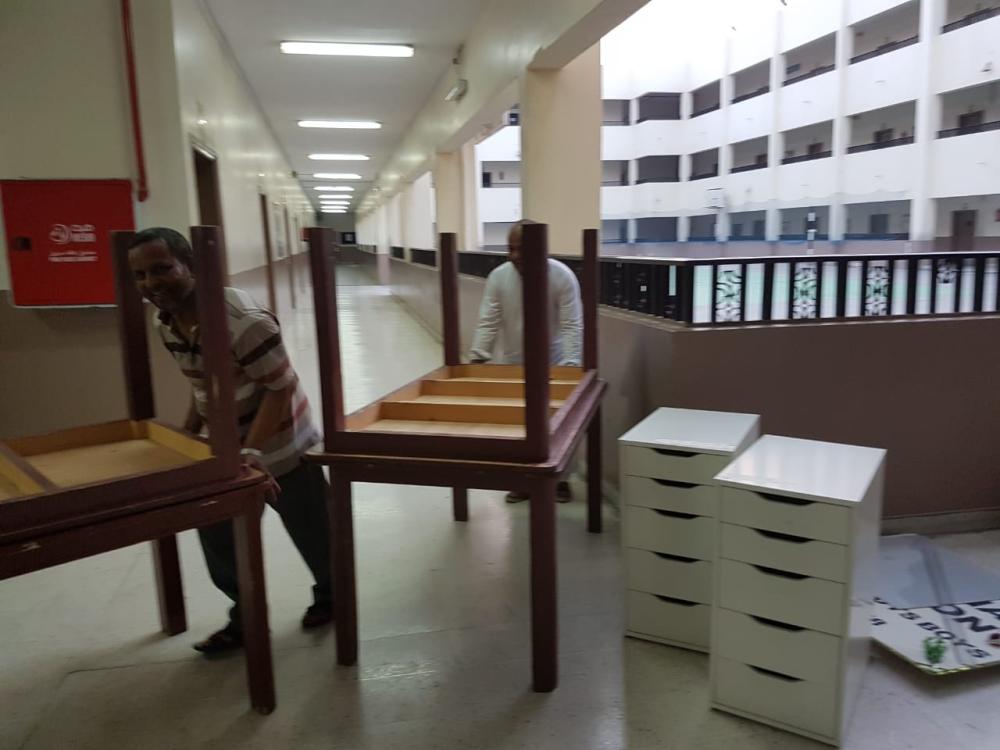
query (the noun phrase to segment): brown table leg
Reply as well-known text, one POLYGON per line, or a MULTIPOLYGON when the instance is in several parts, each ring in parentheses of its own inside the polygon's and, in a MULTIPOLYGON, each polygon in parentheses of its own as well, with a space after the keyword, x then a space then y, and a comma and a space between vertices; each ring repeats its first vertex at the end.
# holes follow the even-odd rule
POLYGON ((468 492, 466 488, 456 488, 453 488, 453 516, 455 521, 460 522, 468 522, 468 492))
POLYGON ((601 434, 601 412, 599 407, 594 415, 588 430, 587 439, 587 477, 588 531, 592 533, 602 533, 602 457, 601 434))
POLYGON ((329 513, 331 528, 331 553, 335 625, 337 648, 337 660, 339 664, 349 666, 357 663, 358 637, 352 499, 352 481, 339 478, 335 467, 331 472, 331 480, 329 500, 329 513))
POLYGON ((262 509, 256 505, 249 513, 236 517, 233 521, 237 563, 240 606, 251 705, 258 713, 270 714, 276 706, 272 661, 261 538, 261 521, 262 509))
POLYGON ((170 635, 175 635, 186 631, 187 627, 185 606, 176 535, 172 535, 155 540, 151 543, 153 555, 153 562, 162 631, 170 635))
POLYGON ((539 480, 531 492, 530 505, 531 593, 532 619, 533 680, 535 692, 549 692, 555 689, 558 681, 557 648, 557 590, 555 500, 557 480, 554 478, 539 480))

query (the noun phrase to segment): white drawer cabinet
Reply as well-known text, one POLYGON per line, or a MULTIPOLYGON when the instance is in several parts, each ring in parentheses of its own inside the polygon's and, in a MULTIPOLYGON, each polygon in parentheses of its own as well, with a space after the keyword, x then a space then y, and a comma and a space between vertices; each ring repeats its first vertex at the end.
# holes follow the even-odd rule
POLYGON ((716 477, 721 489, 712 622, 711 696, 712 706, 835 745, 842 744, 868 660, 869 616, 875 588, 885 455, 883 450, 764 435, 716 477))
POLYGON ((718 541, 719 489, 713 477, 759 436, 759 417, 751 415, 664 408, 658 409, 620 438, 621 478, 626 601, 626 635, 703 651, 708 650, 715 575, 714 568, 718 541))

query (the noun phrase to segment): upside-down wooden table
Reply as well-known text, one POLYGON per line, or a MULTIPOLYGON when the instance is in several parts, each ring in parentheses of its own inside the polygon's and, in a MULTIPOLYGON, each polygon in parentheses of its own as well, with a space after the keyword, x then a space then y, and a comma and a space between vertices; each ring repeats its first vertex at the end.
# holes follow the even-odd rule
POLYGON ((129 419, 0 442, 0 580, 146 541, 152 541, 162 631, 172 635, 187 629, 176 537, 178 532, 232 519, 234 525, 241 609, 251 704, 259 713, 271 713, 275 703, 259 521, 270 485, 264 474, 242 467, 233 394, 233 379, 223 287, 221 235, 216 227, 193 227, 200 334, 209 395, 207 441, 154 419, 155 412, 143 305, 128 265, 127 252, 132 232, 114 233, 120 330, 125 368, 129 419))
POLYGON ((555 497, 557 481, 564 475, 585 432, 588 436, 588 530, 601 532, 600 400, 607 385, 597 377, 597 230, 585 230, 582 275, 584 319, 583 367, 550 367, 547 225, 535 224, 523 227, 523 309, 536 312, 524 327, 524 366, 461 365, 458 319, 457 264, 454 234, 441 234, 440 268, 445 365, 345 418, 343 404, 334 267, 330 260, 335 237, 329 228, 308 229, 312 269, 325 433, 325 449, 308 457, 331 468, 331 522, 337 656, 339 664, 350 665, 357 661, 358 637, 351 485, 354 481, 452 487, 455 520, 467 521, 467 488, 523 491, 530 495, 532 641, 534 690, 548 692, 557 686, 557 623, 555 497))

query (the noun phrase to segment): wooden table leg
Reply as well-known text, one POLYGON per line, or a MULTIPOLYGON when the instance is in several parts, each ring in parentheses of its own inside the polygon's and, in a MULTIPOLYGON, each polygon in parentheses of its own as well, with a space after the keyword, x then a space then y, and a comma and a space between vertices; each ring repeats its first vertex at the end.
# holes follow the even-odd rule
POLYGON ((276 705, 272 661, 261 538, 261 522, 262 508, 256 504, 248 513, 237 517, 233 521, 238 573, 239 597, 249 689, 252 707, 258 712, 264 714, 272 713, 276 705))
POLYGON ((329 501, 331 553, 335 624, 338 664, 350 666, 357 662, 358 638, 352 498, 352 481, 339 478, 337 470, 332 470, 329 501))
POLYGON ((530 503, 531 594, 532 620, 533 681, 535 692, 549 692, 555 689, 558 681, 557 648, 557 588, 555 502, 557 479, 539 480, 531 492, 530 503))
POLYGON ((460 522, 468 522, 468 492, 466 488, 456 488, 453 488, 453 516, 455 521, 460 522))
POLYGON ((186 631, 187 627, 185 606, 176 535, 172 535, 152 541, 152 546, 154 570, 159 606, 160 619, 162 631, 170 635, 175 635, 186 631))
POLYGON ((602 464, 601 411, 599 407, 594 415, 588 430, 587 439, 587 477, 588 531, 592 533, 602 533, 602 464))

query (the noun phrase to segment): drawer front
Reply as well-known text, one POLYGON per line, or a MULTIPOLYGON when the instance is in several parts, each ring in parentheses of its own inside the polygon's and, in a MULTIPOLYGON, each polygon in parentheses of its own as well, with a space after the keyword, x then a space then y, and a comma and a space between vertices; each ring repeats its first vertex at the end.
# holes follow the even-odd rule
POLYGON ((729 560, 717 561, 719 576, 717 593, 719 605, 725 608, 823 632, 840 637, 844 629, 845 585, 811 577, 792 577, 800 575, 729 560))
POLYGON ((700 484, 713 484, 715 476, 730 463, 731 457, 682 451, 671 449, 657 449, 625 445, 622 449, 622 469, 625 474, 634 476, 658 478, 700 484))
POLYGON ((644 592, 628 591, 626 598, 626 628, 629 633, 641 637, 645 635, 690 645, 707 650, 709 641, 711 606, 707 605, 665 598, 644 592))
POLYGON ((698 485, 693 483, 634 476, 625 476, 623 482, 624 493, 623 504, 680 512, 690 514, 715 517, 718 511, 718 498, 720 491, 719 487, 714 485, 698 485))
POLYGON ((641 549, 627 549, 625 555, 626 589, 640 591, 707 604, 712 603, 712 563, 692 558, 676 557, 641 549))
POLYGON ((831 635, 749 615, 718 607, 715 612, 713 651, 718 656, 776 671, 789 676, 818 683, 837 684, 840 670, 840 650, 842 639, 831 635))
POLYGON ((722 487, 722 520, 739 525, 779 532, 802 537, 842 544, 850 544, 850 509, 842 506, 732 488, 722 487))
POLYGON ((849 547, 828 542, 812 540, 771 531, 748 528, 722 522, 719 556, 730 559, 803 574, 834 581, 844 582, 848 581, 849 561, 849 547))
POLYGON ((729 707, 825 737, 834 738, 837 733, 836 711, 837 691, 835 684, 803 680, 725 658, 715 657, 712 666, 713 700, 724 707, 729 707))
POLYGON ((643 549, 686 557, 709 560, 714 559, 716 519, 700 516, 696 516, 632 506, 626 506, 624 510, 624 543, 626 547, 643 549))

